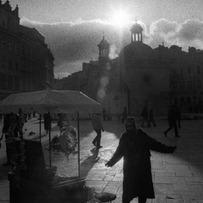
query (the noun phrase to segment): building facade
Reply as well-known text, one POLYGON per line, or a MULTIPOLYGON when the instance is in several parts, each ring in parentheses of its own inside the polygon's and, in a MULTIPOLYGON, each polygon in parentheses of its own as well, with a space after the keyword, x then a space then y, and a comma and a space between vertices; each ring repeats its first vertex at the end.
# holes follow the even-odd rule
POLYGON ((8 0, 4 4, 0 1, 0 99, 1 99, 12 93, 32 91, 41 90, 52 86, 54 78, 53 67, 54 69, 54 58, 50 50, 45 43, 45 39, 35 28, 31 28, 23 26, 19 24, 20 20, 18 13, 19 11, 18 5, 13 11, 8 0))
POLYGON ((194 47, 189 47, 188 52, 183 52, 180 47, 174 46, 175 51, 178 52, 175 56, 173 53, 173 56, 172 60, 173 64, 170 77, 170 99, 171 97, 173 103, 180 106, 183 112, 196 113, 203 112, 203 51, 195 49, 194 47), (173 62, 176 61, 176 63, 173 62))
POLYGON ((203 73, 203 51, 190 47, 188 52, 182 51, 182 48, 174 45, 169 48, 161 45, 154 49, 143 43, 142 27, 135 22, 131 30, 131 42, 123 48, 117 58, 109 60, 109 50, 110 44, 103 38, 98 46, 99 50, 99 56, 97 61, 91 61, 88 63, 83 63, 83 70, 75 73, 63 80, 63 85, 58 89, 72 89, 81 91, 101 103, 109 115, 121 115, 124 107, 127 107, 128 113, 135 116, 140 116, 143 107, 147 105, 153 108, 156 115, 166 115, 170 104, 175 104, 179 106, 183 112, 194 111, 202 111, 203 73))

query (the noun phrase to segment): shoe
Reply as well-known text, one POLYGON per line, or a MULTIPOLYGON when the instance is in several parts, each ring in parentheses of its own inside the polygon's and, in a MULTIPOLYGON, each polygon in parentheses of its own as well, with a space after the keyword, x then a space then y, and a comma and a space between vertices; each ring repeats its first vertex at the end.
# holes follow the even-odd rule
POLYGON ((99 149, 103 147, 104 146, 99 145, 101 146, 97 146, 97 149, 99 149))
POLYGON ((165 137, 167 137, 167 133, 165 132, 163 132, 165 137))

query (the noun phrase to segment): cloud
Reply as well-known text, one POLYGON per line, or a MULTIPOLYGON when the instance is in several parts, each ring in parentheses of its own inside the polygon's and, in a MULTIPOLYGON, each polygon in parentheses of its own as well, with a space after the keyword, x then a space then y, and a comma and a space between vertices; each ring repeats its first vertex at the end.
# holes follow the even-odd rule
MULTIPOLYGON (((110 50, 110 57, 113 58, 118 56, 122 47, 130 43, 130 30, 132 23, 127 26, 122 30, 117 27, 113 26, 109 23, 98 19, 88 21, 78 20, 74 22, 50 23, 51 24, 29 21, 28 19, 22 18, 20 23, 29 27, 34 27, 43 35, 55 58, 55 75, 58 77, 62 77, 63 75, 67 75, 73 72, 81 70, 83 62, 87 62, 98 59, 98 45, 104 35, 106 40, 111 44, 110 50)), ((170 46, 174 44, 181 46, 186 49, 190 46, 194 46, 198 48, 203 48, 203 22, 195 19, 185 21, 181 23, 176 22, 165 19, 160 19, 150 25, 151 26, 146 26, 143 22, 139 22, 143 28, 144 42, 154 48, 161 44, 164 40, 166 46, 170 46)))
POLYGON ((117 56, 124 40, 120 39, 125 36, 119 34, 115 27, 113 27, 107 22, 99 20, 84 21, 80 20, 73 22, 56 23, 48 24, 41 23, 30 21, 24 18, 21 20, 21 24, 30 27, 35 27, 45 38, 46 42, 52 51, 55 58, 55 73, 57 73, 63 69, 70 73, 75 72, 73 71, 81 70, 82 62, 87 62, 91 60, 97 60, 99 52, 97 46, 102 39, 104 34, 106 40, 111 44, 111 57, 113 58, 117 56), (81 61, 80 66, 78 61, 81 61), (78 65, 78 67, 75 66, 78 65))
POLYGON ((179 40, 185 42, 197 40, 202 41, 203 39, 203 22, 196 19, 197 20, 191 19, 193 20, 188 20, 178 26, 177 33, 177 38, 181 39, 179 40))
POLYGON ((203 22, 197 19, 189 19, 181 23, 176 23, 178 22, 170 21, 165 19, 161 19, 151 24, 149 28, 149 34, 150 38, 148 42, 149 44, 153 46, 159 44, 164 41, 165 42, 166 42, 168 46, 175 44, 179 46, 182 46, 185 50, 190 46, 194 46, 197 48, 203 48, 203 22))

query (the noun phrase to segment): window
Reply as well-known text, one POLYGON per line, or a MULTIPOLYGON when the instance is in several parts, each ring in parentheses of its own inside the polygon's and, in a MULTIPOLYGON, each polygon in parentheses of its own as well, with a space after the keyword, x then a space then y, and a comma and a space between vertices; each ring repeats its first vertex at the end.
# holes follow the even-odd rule
POLYGON ((8 80, 7 83, 8 81, 7 86, 9 90, 13 90, 14 85, 13 84, 13 76, 8 76, 8 80))
POLYGON ((188 81, 187 84, 187 88, 191 90, 192 88, 192 81, 188 81))
POLYGON ((196 69, 197 74, 200 74, 200 66, 197 66, 196 69))
POLYGON ((25 47, 26 46, 22 45, 21 50, 21 55, 24 56, 25 52, 25 47))
POLYGON ((180 75, 182 76, 184 73, 183 68, 180 68, 180 75))
POLYGON ((9 42, 8 47, 9 52, 12 52, 12 44, 10 43, 9 42))
POLYGON ((185 85, 184 81, 181 81, 179 84, 179 86, 180 90, 184 90, 185 89, 185 85))
POLYGON ((9 68, 8 66, 9 70, 11 70, 13 69, 13 64, 11 59, 9 59, 9 68))
POLYGON ((191 67, 188 67, 187 70, 187 72, 190 76, 191 72, 191 67))
POLYGON ((0 87, 2 90, 6 90, 7 88, 7 83, 6 85, 7 79, 5 74, 0 74, 0 87))
POLYGON ((14 86, 15 90, 19 90, 19 79, 20 78, 16 77, 14 79, 14 86))
POLYGON ((4 50, 6 46, 6 44, 4 40, 1 40, 0 45, 0 49, 3 49, 4 50))
POLYGON ((14 46, 15 52, 16 56, 18 53, 18 45, 16 45, 14 46))
POLYGON ((197 80, 196 83, 196 87, 197 89, 201 89, 201 80, 197 80))
POLYGON ((1 64, 3 69, 7 68, 6 67, 6 60, 4 56, 2 56, 1 59, 1 64))
POLYGON ((15 70, 18 71, 19 67, 17 60, 15 63, 15 70))
POLYGON ((171 82, 170 85, 171 89, 176 90, 177 90, 178 85, 177 82, 173 81, 175 82, 171 82))
POLYGON ((182 97, 180 99, 180 106, 184 106, 185 104, 185 99, 186 98, 182 97))

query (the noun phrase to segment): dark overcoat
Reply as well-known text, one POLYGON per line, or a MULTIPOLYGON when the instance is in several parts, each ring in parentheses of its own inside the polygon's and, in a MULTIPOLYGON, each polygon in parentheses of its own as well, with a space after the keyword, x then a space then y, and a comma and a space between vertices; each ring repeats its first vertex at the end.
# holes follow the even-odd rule
POLYGON ((136 131, 123 133, 120 139, 119 144, 114 154, 109 162, 112 166, 119 161, 123 156, 124 160, 124 166, 123 173, 124 171, 123 188, 123 196, 128 199, 132 199, 138 196, 143 196, 147 198, 155 198, 154 191, 152 180, 151 168, 150 155, 151 157, 150 150, 152 150, 164 153, 171 153, 174 151, 174 147, 167 146, 157 141, 149 136, 141 129, 137 129, 136 131))

